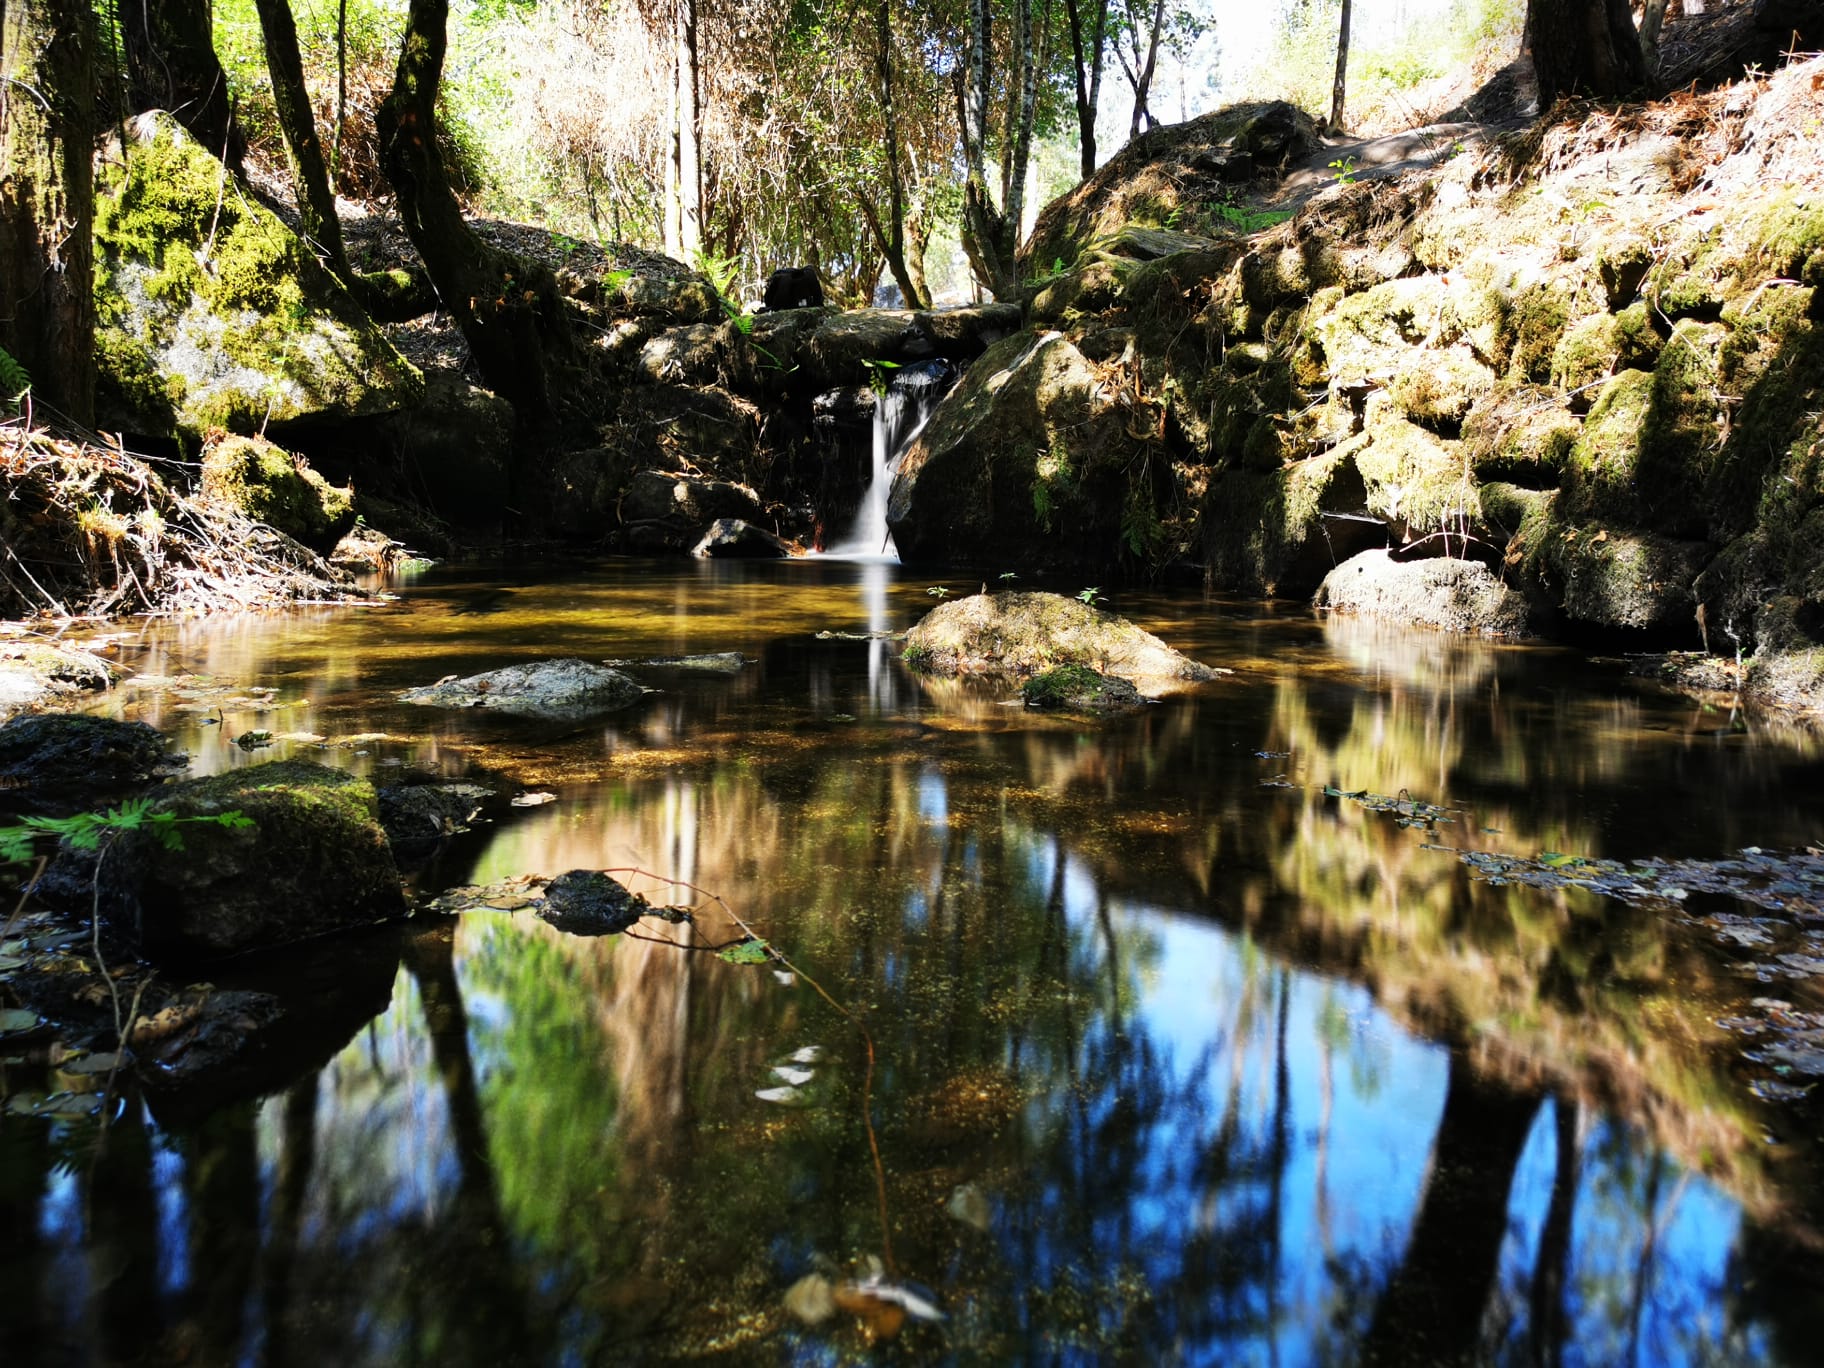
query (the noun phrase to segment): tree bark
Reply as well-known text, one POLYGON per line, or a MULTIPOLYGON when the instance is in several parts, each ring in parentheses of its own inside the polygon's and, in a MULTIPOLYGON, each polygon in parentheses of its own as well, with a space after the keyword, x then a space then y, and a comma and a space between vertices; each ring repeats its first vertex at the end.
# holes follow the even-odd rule
POLYGON ((29 373, 34 395, 85 427, 94 418, 92 206, 92 163, 96 118, 94 14, 89 0, 0 0, 0 345, 29 373))
POLYGON ((887 223, 882 226, 871 206, 863 205, 864 215, 880 246, 888 268, 900 290, 906 308, 924 308, 928 302, 922 296, 921 283, 913 280, 906 259, 906 216, 892 78, 890 14, 888 0, 876 0, 876 76, 882 113, 884 150, 886 162, 888 201, 887 223))
POLYGON ((550 422, 549 369, 568 350, 568 327, 554 277, 548 269, 496 249, 478 239, 466 224, 437 150, 435 109, 447 41, 448 0, 411 0, 394 86, 376 114, 383 160, 405 229, 420 254, 442 302, 460 327, 485 384, 513 404, 521 429, 533 434, 550 422))
POLYGON ((1352 13, 1352 0, 1342 0, 1332 104, 1328 131, 1333 135, 1340 135, 1344 130, 1344 117, 1346 97, 1346 74, 1352 13))
POLYGON ((128 74, 128 96, 132 113, 164 108, 238 176, 243 170, 245 139, 233 113, 226 77, 213 46, 210 0, 119 0, 119 13, 128 74))
POLYGON ((335 202, 318 137, 300 55, 295 24, 289 0, 256 0, 279 122, 288 150, 303 236, 344 284, 356 284, 348 263, 335 202))
POLYGON ((677 0, 672 16, 673 86, 668 103, 673 115, 670 164, 667 169, 667 189, 676 201, 667 205, 666 218, 668 231, 667 254, 681 261, 695 263, 703 251, 700 73, 696 0, 677 0))
POLYGON ((1526 33, 1533 59, 1542 115, 1560 97, 1580 95, 1610 100, 1641 92, 1649 83, 1639 35, 1635 32, 1627 0, 1529 0, 1526 33))
POLYGON ((1143 22, 1144 11, 1136 7, 1134 0, 1128 0, 1129 19, 1127 33, 1131 54, 1121 53, 1123 69, 1135 96, 1130 121, 1130 140, 1158 122, 1152 115, 1149 107, 1150 85, 1156 71, 1156 59, 1164 26, 1164 0, 1155 0, 1150 22, 1143 22), (1145 38, 1144 52, 1142 48, 1143 34, 1145 38))
POLYGON ((1079 130, 1081 175, 1087 180, 1096 170, 1097 156, 1096 122, 1098 114, 1100 85, 1104 62, 1109 0, 1098 0, 1093 28, 1085 32, 1083 0, 1066 0, 1067 16, 1071 33, 1076 107, 1079 130))

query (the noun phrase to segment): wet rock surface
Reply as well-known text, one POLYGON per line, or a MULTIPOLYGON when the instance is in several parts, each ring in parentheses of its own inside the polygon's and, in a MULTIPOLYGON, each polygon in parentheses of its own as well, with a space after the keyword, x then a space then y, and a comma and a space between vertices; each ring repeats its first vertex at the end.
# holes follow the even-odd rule
POLYGON ((1394 622, 1419 624, 1456 632, 1528 637, 1537 630, 1538 616, 1523 595, 1503 583, 1480 562, 1441 557, 1404 561, 1394 559, 1386 550, 1367 550, 1340 564, 1325 577, 1314 602, 1321 609, 1380 618, 1394 622))
POLYGON ((590 870, 573 870, 557 876, 546 886, 544 901, 537 911, 539 917, 560 931, 578 936, 601 936, 619 934, 635 924, 650 909, 646 899, 633 893, 607 874, 590 870))
POLYGON ((779 559, 790 555, 790 547, 775 534, 742 519, 724 518, 712 523, 692 549, 692 554, 698 558, 779 559))
POLYGON ((1007 591, 975 595, 940 605, 906 634, 905 660, 915 669, 935 674, 990 673, 1022 677, 1063 665, 1086 666, 1097 673, 1116 675, 1148 693, 1166 692, 1219 678, 1230 671, 1197 663, 1123 618, 1074 599, 1051 593, 1007 591))
POLYGON ((449 678, 432 685, 404 691, 398 696, 401 702, 447 708, 479 708, 532 718, 571 720, 626 707, 644 695, 641 686, 622 673, 581 659, 559 659, 512 666, 464 678, 449 678))
POLYGON ((146 724, 79 715, 40 715, 17 718, 0 727, 0 813, 66 814, 109 804, 144 790, 183 770, 186 757, 172 752, 166 739, 146 724))

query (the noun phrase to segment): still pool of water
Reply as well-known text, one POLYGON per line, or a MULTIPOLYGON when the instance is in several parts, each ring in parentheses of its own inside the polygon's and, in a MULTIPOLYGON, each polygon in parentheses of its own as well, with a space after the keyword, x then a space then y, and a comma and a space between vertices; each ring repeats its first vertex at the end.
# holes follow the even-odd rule
POLYGON ((610 1364, 696 1359, 774 1363, 1812 1363, 1824 1338, 1824 1208, 1811 1103, 1762 1101, 1743 1041, 1715 1024, 1777 997, 1799 1012, 1824 1008, 1814 987, 1717 941, 1727 900, 1645 903, 1482 879, 1455 851, 1717 859, 1751 846, 1790 851, 1824 839, 1824 747, 1809 733, 1656 692, 1577 654, 1394 630, 1192 594, 1124 592, 1109 604, 1233 677, 1102 725, 1029 717, 994 686, 921 681, 878 636, 916 621, 934 597, 895 566, 824 562, 750 566, 613 563, 559 575, 439 570, 401 587, 393 603, 129 630, 119 655, 144 677, 116 707, 170 731, 201 772, 297 754, 369 773, 484 774, 501 793, 486 822, 414 876, 421 891, 585 868, 635 868, 654 901, 719 899, 790 958, 796 973, 706 953, 735 927, 713 903, 692 927, 646 923, 654 940, 565 938, 523 910, 477 911, 221 973, 284 981, 324 1018, 304 1064, 215 1110, 126 1103, 102 1151, 38 1119, 0 1118, 0 1352, 7 1363, 610 1364), (750 658, 737 676, 635 668, 656 691, 633 708, 579 727, 406 707, 393 693, 443 676, 556 655, 634 660, 724 650, 750 658), (787 1292, 876 1270, 933 1303, 942 1320, 793 1315, 787 1292), (1431 823, 1325 791, 1405 796, 1446 809, 1431 823), (297 738, 248 752, 232 740, 255 728, 297 738))

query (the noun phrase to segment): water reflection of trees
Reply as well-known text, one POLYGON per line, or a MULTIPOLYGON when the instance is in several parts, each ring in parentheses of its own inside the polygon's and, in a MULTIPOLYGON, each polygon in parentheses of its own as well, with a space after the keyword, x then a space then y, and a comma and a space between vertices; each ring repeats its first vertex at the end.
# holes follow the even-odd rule
MULTIPOLYGON (((881 1057, 873 1114, 886 1164, 892 1243, 903 1271, 936 1285, 952 1320, 912 1334, 906 1358, 1368 1361, 1612 1362, 1800 1360, 1815 1341, 1804 1296, 1738 1296, 1738 1286, 1817 1289, 1778 1168, 1764 1168, 1757 1116, 1689 1022, 1718 984, 1702 948, 1646 913, 1478 882, 1424 841, 1637 854, 1615 805, 1646 772, 1626 709, 1528 686, 1501 652, 1399 654, 1376 645, 1377 687, 1318 678, 1160 707, 1099 737, 981 723, 850 727, 723 708, 704 726, 687 698, 663 714, 664 764, 617 759, 614 777, 500 832, 482 876, 635 863, 717 889, 870 1023, 881 1057), (1321 793, 1323 783, 1454 800, 1467 810, 1457 827, 1424 834, 1321 793), (988 1197, 988 1231, 961 1226, 943 1208, 958 1184, 988 1197), (1748 1221, 1691 1169, 1701 1158, 1750 1206, 1748 1221), (1450 1045, 1401 1036, 1381 1009, 1450 1045)), ((804 1270, 883 1249, 860 1109, 860 1038, 802 987, 677 948, 569 940, 525 918, 480 914, 411 946, 391 1008, 311 1080, 174 1136, 129 1115, 100 1163, 53 1181, 48 1153, 5 1151, 1 1207, 14 1286, 43 1286, 80 1250, 92 1272, 77 1294, 7 1309, 25 1342, 127 1345, 116 1326, 150 1318, 198 1355, 349 1362, 662 1358, 790 1336, 778 1294, 804 1270), (784 1055, 807 1044, 826 1048, 807 1109, 771 1109, 753 1099, 784 1055), (58 1227, 46 1211, 109 1211, 58 1227)), ((542 763, 604 771, 599 736, 542 763)), ((1693 751, 1692 778, 1757 771, 1693 751)), ((1693 842, 1732 839, 1731 818, 1708 816, 1693 842)))

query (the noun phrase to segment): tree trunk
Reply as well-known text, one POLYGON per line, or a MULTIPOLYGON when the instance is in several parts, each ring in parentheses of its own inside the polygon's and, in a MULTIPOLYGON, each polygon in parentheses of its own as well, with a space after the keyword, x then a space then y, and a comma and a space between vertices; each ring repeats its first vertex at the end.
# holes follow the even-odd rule
POLYGON ((347 92, 347 0, 339 0, 336 40, 337 66, 337 101, 329 167, 329 174, 332 190, 340 184, 342 153, 342 144, 346 120, 347 92))
POLYGON ((1333 135, 1340 135, 1344 130, 1344 119, 1346 95, 1346 74, 1352 12, 1352 0, 1342 0, 1332 103, 1328 131, 1333 135))
POLYGON ((1095 14, 1093 28, 1085 33, 1083 0, 1065 0, 1072 44, 1076 107, 1079 130, 1081 175, 1087 180, 1096 171, 1097 157, 1096 124, 1099 102, 1099 90, 1104 60, 1109 0, 1099 0, 1095 14))
POLYGON ((1130 140, 1158 122, 1151 114, 1149 105, 1150 85, 1156 71, 1156 60, 1164 25, 1164 0, 1155 0, 1150 21, 1143 22, 1144 10, 1136 9, 1133 0, 1129 0, 1128 41, 1132 54, 1122 53, 1122 65, 1135 97, 1130 122, 1130 140), (1142 46, 1143 35, 1145 39, 1144 52, 1142 46))
POLYGON ((702 253, 702 174, 700 140, 700 66, 697 32, 696 0, 679 0, 674 22, 677 121, 675 142, 677 162, 678 209, 678 259, 694 264, 702 253))
POLYGON ((1611 100, 1636 93, 1647 87, 1648 78, 1639 35, 1635 32, 1627 0, 1529 0, 1526 34, 1533 58, 1542 115, 1559 97, 1579 95, 1611 100))
POLYGON ((900 290, 907 308, 927 307, 918 283, 913 280, 906 261, 906 216, 892 79, 890 14, 888 0, 876 0, 877 81, 882 113, 888 196, 888 214, 884 229, 871 209, 864 206, 864 213, 881 247, 887 266, 900 290))
POLYGON ((376 114, 384 167, 397 197, 401 219, 444 305, 457 321, 485 384, 513 404, 522 431, 541 431, 550 421, 549 368, 568 349, 568 327, 554 277, 547 268, 500 251, 479 240, 466 224, 437 150, 435 109, 447 39, 448 0, 411 0, 394 86, 376 114))
POLYGON ((289 0, 256 0, 276 109, 289 154, 303 236, 337 276, 351 286, 355 283, 347 261, 334 195, 330 187, 299 52, 296 30, 289 0))
POLYGON ((237 175, 242 171, 245 148, 244 136, 234 116, 225 75, 213 46, 210 0, 119 0, 119 13, 128 74, 128 97, 133 113, 163 108, 237 175))
POLYGON ((0 0, 0 345, 27 371, 35 395, 80 425, 94 418, 92 214, 92 162, 96 119, 94 13, 88 0, 0 0))

